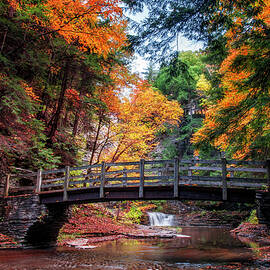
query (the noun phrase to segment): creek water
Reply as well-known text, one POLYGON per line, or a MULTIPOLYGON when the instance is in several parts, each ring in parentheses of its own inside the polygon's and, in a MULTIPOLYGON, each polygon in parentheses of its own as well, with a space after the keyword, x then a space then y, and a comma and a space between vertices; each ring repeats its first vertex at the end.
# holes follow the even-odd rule
POLYGON ((266 269, 268 268, 258 268, 254 263, 252 257, 253 255, 251 250, 239 241, 233 238, 227 230, 220 228, 194 227, 184 227, 181 234, 190 235, 190 238, 143 240, 127 239, 105 242, 98 247, 90 249, 61 248, 42 250, 0 250, 0 269, 16 269, 20 270, 45 269, 88 269, 99 270, 104 269, 153 270, 162 269, 166 270, 177 269, 211 269, 216 266, 220 269, 266 269), (229 265, 228 267, 223 265, 229 265), (240 264, 241 268, 238 268, 240 264))

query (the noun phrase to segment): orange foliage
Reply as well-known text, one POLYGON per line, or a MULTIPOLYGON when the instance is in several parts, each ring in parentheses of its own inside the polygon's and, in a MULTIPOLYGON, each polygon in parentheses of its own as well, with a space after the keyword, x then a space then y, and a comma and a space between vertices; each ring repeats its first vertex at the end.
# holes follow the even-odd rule
POLYGON ((117 121, 113 122, 111 129, 113 135, 112 139, 113 143, 113 147, 108 150, 105 154, 104 159, 114 162, 123 160, 128 161, 133 161, 147 156, 154 148, 158 144, 155 140, 155 136, 158 131, 164 131, 164 123, 171 124, 176 124, 183 112, 176 101, 169 101, 161 94, 156 91, 145 81, 139 81, 136 86, 130 100, 126 99, 121 103, 117 121))
POLYGON ((78 91, 74 89, 67 89, 65 95, 67 99, 67 101, 73 105, 73 106, 78 107, 79 105, 80 99, 78 91))
MULTIPOLYGON (((86 51, 90 50, 91 53, 95 53, 106 57, 108 54, 120 49, 127 44, 126 41, 127 40, 125 32, 126 22, 122 17, 122 10, 119 6, 120 0, 88 0, 84 1, 78 0, 46 0, 42 5, 43 12, 47 19, 37 17, 36 15, 31 15, 31 19, 36 25, 43 26, 47 31, 40 35, 42 36, 52 34, 56 32, 64 38, 69 44, 77 44, 82 51, 86 51)), ((18 2, 20 1, 9 0, 10 4, 15 10, 19 11, 36 6, 33 4, 29 4, 18 2)), ((31 28, 33 25, 27 24, 25 27, 31 28)))
POLYGON ((30 86, 25 82, 21 82, 21 85, 24 90, 26 95, 28 96, 33 100, 38 102, 40 101, 39 97, 35 94, 33 88, 30 86))
POLYGON ((139 79, 136 75, 130 73, 126 66, 122 65, 115 65, 113 69, 106 67, 108 66, 103 66, 103 73, 108 76, 109 76, 113 83, 109 85, 104 88, 104 86, 99 87, 98 90, 98 94, 100 98, 101 101, 105 103, 109 110, 112 114, 119 115, 121 104, 121 96, 125 94, 125 90, 128 91, 136 84, 139 79))
MULTIPOLYGON (((235 42, 239 40, 242 34, 242 19, 238 17, 241 12, 238 8, 235 8, 234 13, 230 14, 234 19, 234 25, 226 34, 227 39, 228 37, 227 46, 229 49, 229 53, 227 57, 222 63, 219 71, 222 76, 221 85, 220 85, 224 90, 224 97, 214 104, 208 106, 202 128, 195 133, 192 139, 192 143, 197 144, 204 141, 207 141, 209 136, 214 130, 219 128, 220 123, 218 121, 223 111, 227 109, 239 107, 242 102, 256 94, 260 89, 251 88, 245 91, 244 91, 238 86, 255 73, 252 66, 248 66, 241 70, 233 68, 233 64, 236 58, 240 56, 256 56, 256 48, 252 48, 247 45, 235 47, 235 42)), ((226 151, 230 146, 235 135, 245 129, 245 141, 242 142, 241 149, 236 151, 232 158, 241 159, 249 155, 251 150, 250 148, 256 136, 256 131, 250 127, 250 123, 257 118, 258 112, 254 107, 250 109, 248 109, 237 118, 235 122, 229 123, 224 133, 215 137, 211 144, 223 151, 226 151)), ((264 1, 265 5, 257 18, 260 18, 265 24, 270 25, 270 0, 264 1)), ((270 109, 266 107, 263 113, 266 117, 270 118, 270 109)), ((229 3, 225 0, 221 2, 220 12, 227 12, 223 10, 222 3, 225 5, 229 3)), ((260 31, 259 27, 252 30, 260 31)), ((268 128, 270 128, 270 123, 268 123, 268 128)))

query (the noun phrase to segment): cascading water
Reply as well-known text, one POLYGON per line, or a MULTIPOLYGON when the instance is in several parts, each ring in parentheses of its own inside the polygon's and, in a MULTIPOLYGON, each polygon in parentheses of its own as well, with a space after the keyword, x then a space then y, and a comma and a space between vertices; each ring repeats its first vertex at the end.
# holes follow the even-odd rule
POLYGON ((171 215, 158 212, 148 212, 147 215, 148 213, 150 224, 150 226, 173 226, 174 224, 174 215, 171 215))

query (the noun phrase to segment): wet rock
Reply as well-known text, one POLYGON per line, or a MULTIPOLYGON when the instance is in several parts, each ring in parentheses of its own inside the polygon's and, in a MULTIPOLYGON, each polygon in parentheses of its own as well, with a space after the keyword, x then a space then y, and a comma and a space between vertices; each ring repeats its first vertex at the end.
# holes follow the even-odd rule
POLYGON ((270 244, 270 237, 269 230, 267 226, 268 225, 260 224, 251 224, 246 222, 241 224, 238 227, 232 230, 231 231, 232 234, 238 236, 242 237, 247 238, 256 242, 265 242, 269 244, 270 244))
POLYGON ((84 238, 78 238, 74 240, 70 240, 66 242, 67 245, 73 247, 81 249, 92 249, 98 247, 96 246, 86 244, 88 243, 88 239, 84 238))
POLYGON ((8 198, 2 201, 2 206, 5 210, 2 221, 0 223, 0 232, 13 238, 16 242, 18 247, 44 247, 55 246, 59 230, 67 220, 69 213, 69 207, 65 205, 61 205, 47 206, 39 203, 39 199, 38 195, 26 195, 28 196, 12 197, 8 198))
MULTIPOLYGON (((139 225, 137 230, 130 233, 128 233, 124 234, 128 237, 135 238, 171 238, 182 237, 182 236, 183 235, 178 234, 177 229, 173 228, 164 229, 164 227, 152 227, 141 225, 139 225)), ((183 236, 184 237, 186 237, 187 236, 183 236)))

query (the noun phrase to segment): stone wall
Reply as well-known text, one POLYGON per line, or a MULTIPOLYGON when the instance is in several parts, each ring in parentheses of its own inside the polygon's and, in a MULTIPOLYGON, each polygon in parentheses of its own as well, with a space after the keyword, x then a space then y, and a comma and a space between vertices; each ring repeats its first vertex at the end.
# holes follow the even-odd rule
POLYGON ((18 247, 34 248, 55 246, 59 231, 67 219, 69 214, 69 208, 67 205, 59 204, 47 206, 39 203, 39 195, 28 195, 25 196, 2 199, 0 203, 0 212, 1 216, 0 225, 0 232, 9 236, 13 237, 18 244, 18 247))
POLYGON ((256 192, 257 208, 257 216, 260 224, 266 224, 269 228, 270 226, 270 192, 258 191, 260 192, 256 192))

